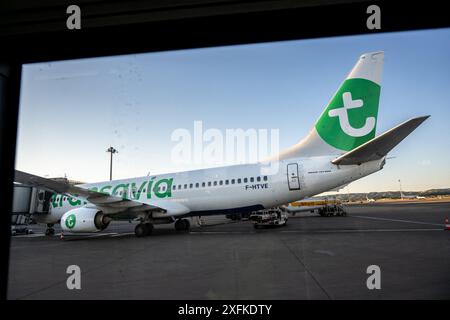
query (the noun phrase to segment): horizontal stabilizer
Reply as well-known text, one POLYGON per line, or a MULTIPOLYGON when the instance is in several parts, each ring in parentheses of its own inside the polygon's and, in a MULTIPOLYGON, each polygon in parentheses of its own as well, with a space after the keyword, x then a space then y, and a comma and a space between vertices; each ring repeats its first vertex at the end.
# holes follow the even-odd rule
POLYGON ((332 161, 333 164, 340 165, 349 165, 360 164, 366 162, 383 158, 391 150, 420 125, 424 121, 430 116, 421 116, 423 117, 412 118, 376 137, 356 148, 346 153, 332 161))

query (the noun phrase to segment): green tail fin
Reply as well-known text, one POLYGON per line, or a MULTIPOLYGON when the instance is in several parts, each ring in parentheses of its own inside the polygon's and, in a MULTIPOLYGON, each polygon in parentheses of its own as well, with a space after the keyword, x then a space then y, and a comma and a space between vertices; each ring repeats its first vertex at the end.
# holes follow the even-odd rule
POLYGON ((363 54, 359 59, 355 66, 335 94, 320 117, 315 126, 318 134, 326 143, 335 148, 340 150, 349 151, 374 138, 376 129, 379 102, 381 85, 381 78, 384 54, 383 52, 377 52, 363 54))

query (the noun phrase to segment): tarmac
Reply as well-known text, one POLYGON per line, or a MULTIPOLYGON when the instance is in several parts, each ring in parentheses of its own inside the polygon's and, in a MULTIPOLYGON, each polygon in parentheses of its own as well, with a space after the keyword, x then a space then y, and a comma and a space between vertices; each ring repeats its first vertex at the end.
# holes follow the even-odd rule
POLYGON ((444 231, 444 218, 450 215, 450 202, 415 203, 375 203, 347 206, 347 217, 321 217, 315 214, 303 213, 290 218, 286 227, 254 229, 250 221, 231 221, 222 216, 203 218, 206 224, 198 227, 194 218, 192 230, 187 233, 176 232, 171 225, 156 225, 152 236, 141 238, 134 237, 134 223, 114 222, 103 232, 87 236, 67 236, 62 241, 58 233, 51 238, 43 234, 44 228, 32 225, 35 234, 12 237, 10 259, 8 299, 275 299, 280 300, 303 299, 450 299, 450 231, 444 231), (69 290, 66 283, 69 276, 66 272, 69 265, 78 265, 81 271, 81 289, 69 290), (380 268, 380 289, 368 289, 367 280, 371 276, 366 269, 373 264, 380 268))

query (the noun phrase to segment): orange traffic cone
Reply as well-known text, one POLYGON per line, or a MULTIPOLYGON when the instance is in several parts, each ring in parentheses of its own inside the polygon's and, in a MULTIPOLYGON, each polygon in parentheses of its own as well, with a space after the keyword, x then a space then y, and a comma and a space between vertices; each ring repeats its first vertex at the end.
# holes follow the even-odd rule
POLYGON ((448 217, 446 217, 445 220, 444 225, 445 223, 445 230, 450 230, 450 225, 448 217))

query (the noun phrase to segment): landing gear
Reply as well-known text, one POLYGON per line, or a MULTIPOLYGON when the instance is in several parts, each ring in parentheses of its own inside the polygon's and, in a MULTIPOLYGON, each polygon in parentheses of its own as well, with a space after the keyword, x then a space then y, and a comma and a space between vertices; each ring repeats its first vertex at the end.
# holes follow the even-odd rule
POLYGON ((55 225, 51 224, 47 224, 47 228, 45 232, 45 235, 48 236, 53 236, 55 233, 55 229, 52 227, 55 225))
POLYGON ((135 235, 138 237, 142 237, 147 236, 151 234, 153 229, 153 224, 149 223, 139 223, 135 228, 135 235))
POLYGON ((175 223, 175 230, 180 231, 189 231, 190 227, 190 223, 189 220, 185 219, 178 219, 175 223))

